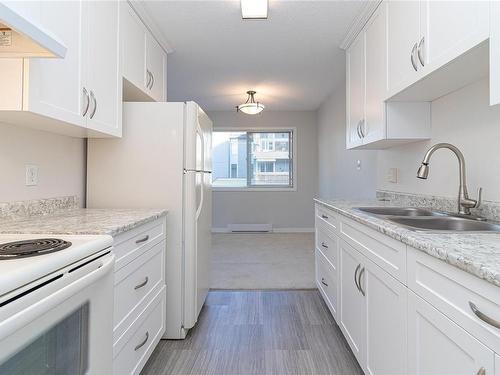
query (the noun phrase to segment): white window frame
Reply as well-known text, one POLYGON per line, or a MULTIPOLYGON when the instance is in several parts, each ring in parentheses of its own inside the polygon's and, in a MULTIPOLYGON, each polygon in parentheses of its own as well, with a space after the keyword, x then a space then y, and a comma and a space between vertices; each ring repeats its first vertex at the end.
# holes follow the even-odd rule
POLYGON ((297 180, 298 182, 297 173, 298 158, 297 135, 297 127, 216 127, 212 130, 215 132, 267 132, 271 133, 288 132, 292 132, 292 187, 284 186, 273 186, 271 187, 267 186, 259 187, 261 186, 229 187, 212 187, 212 191, 219 192, 293 192, 297 191, 297 180))

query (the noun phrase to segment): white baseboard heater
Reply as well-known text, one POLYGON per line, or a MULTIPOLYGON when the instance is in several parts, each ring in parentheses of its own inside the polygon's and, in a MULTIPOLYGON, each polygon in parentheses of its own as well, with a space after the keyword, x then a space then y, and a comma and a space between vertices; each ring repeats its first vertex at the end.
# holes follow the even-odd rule
POLYGON ((259 233, 272 232, 272 224, 228 224, 228 228, 229 232, 248 233, 259 233))

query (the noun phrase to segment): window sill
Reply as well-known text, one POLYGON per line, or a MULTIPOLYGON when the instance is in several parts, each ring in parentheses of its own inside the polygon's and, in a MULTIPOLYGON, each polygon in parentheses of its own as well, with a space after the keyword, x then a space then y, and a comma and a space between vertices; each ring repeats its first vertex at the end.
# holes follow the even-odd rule
POLYGON ((296 192, 298 188, 294 187, 251 187, 253 188, 243 187, 239 188, 235 187, 212 187, 212 191, 215 192, 296 192))

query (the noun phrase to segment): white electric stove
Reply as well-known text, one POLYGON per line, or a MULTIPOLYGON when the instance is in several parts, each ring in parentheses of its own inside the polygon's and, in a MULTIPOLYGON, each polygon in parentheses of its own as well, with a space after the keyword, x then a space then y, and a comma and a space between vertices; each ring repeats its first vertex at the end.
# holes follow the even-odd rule
POLYGON ((112 325, 114 256, 112 252, 112 236, 86 236, 10 234, 0 236, 0 374, 107 374, 112 372, 112 325))

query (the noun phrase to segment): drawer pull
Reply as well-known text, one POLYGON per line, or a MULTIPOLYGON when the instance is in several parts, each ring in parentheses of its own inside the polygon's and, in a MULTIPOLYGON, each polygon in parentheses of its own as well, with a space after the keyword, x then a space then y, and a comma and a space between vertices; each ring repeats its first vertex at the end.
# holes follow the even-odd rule
POLYGON ((139 244, 145 242, 149 239, 149 235, 147 235, 135 241, 136 244, 139 244))
POLYGON ((325 242, 322 242, 321 245, 323 248, 328 249, 328 245, 325 244, 325 242))
POLYGON ((326 283, 324 278, 322 278, 321 281, 322 284, 328 287, 328 284, 326 283))
POLYGON ((365 267, 364 267, 360 270, 359 274, 358 279, 359 290, 363 296, 365 296, 365 292, 362 288, 361 283, 361 278, 365 271, 365 267))
POLYGON ((143 287, 147 284, 149 280, 147 276, 144 281, 141 283, 135 286, 134 289, 137 290, 143 287))
MULTIPOLYGON (((489 317, 480 311, 474 303, 469 301, 469 305, 474 314, 480 319, 489 324, 495 327, 500 329, 500 322, 493 319, 489 317)), ((480 372, 477 373, 480 374, 480 372)))
POLYGON ((324 219, 328 219, 330 218, 326 215, 322 214, 321 217, 324 219))
POLYGON ((486 371, 484 367, 481 367, 478 371, 476 375, 486 375, 486 371))
POLYGON ((138 350, 145 345, 149 338, 149 332, 146 332, 146 334, 145 339, 134 348, 134 351, 137 351, 138 350))
POLYGON ((354 277, 355 284, 358 290, 359 292, 360 290, 360 288, 358 284, 357 274, 361 266, 361 264, 358 264, 358 265, 355 270, 354 277))

